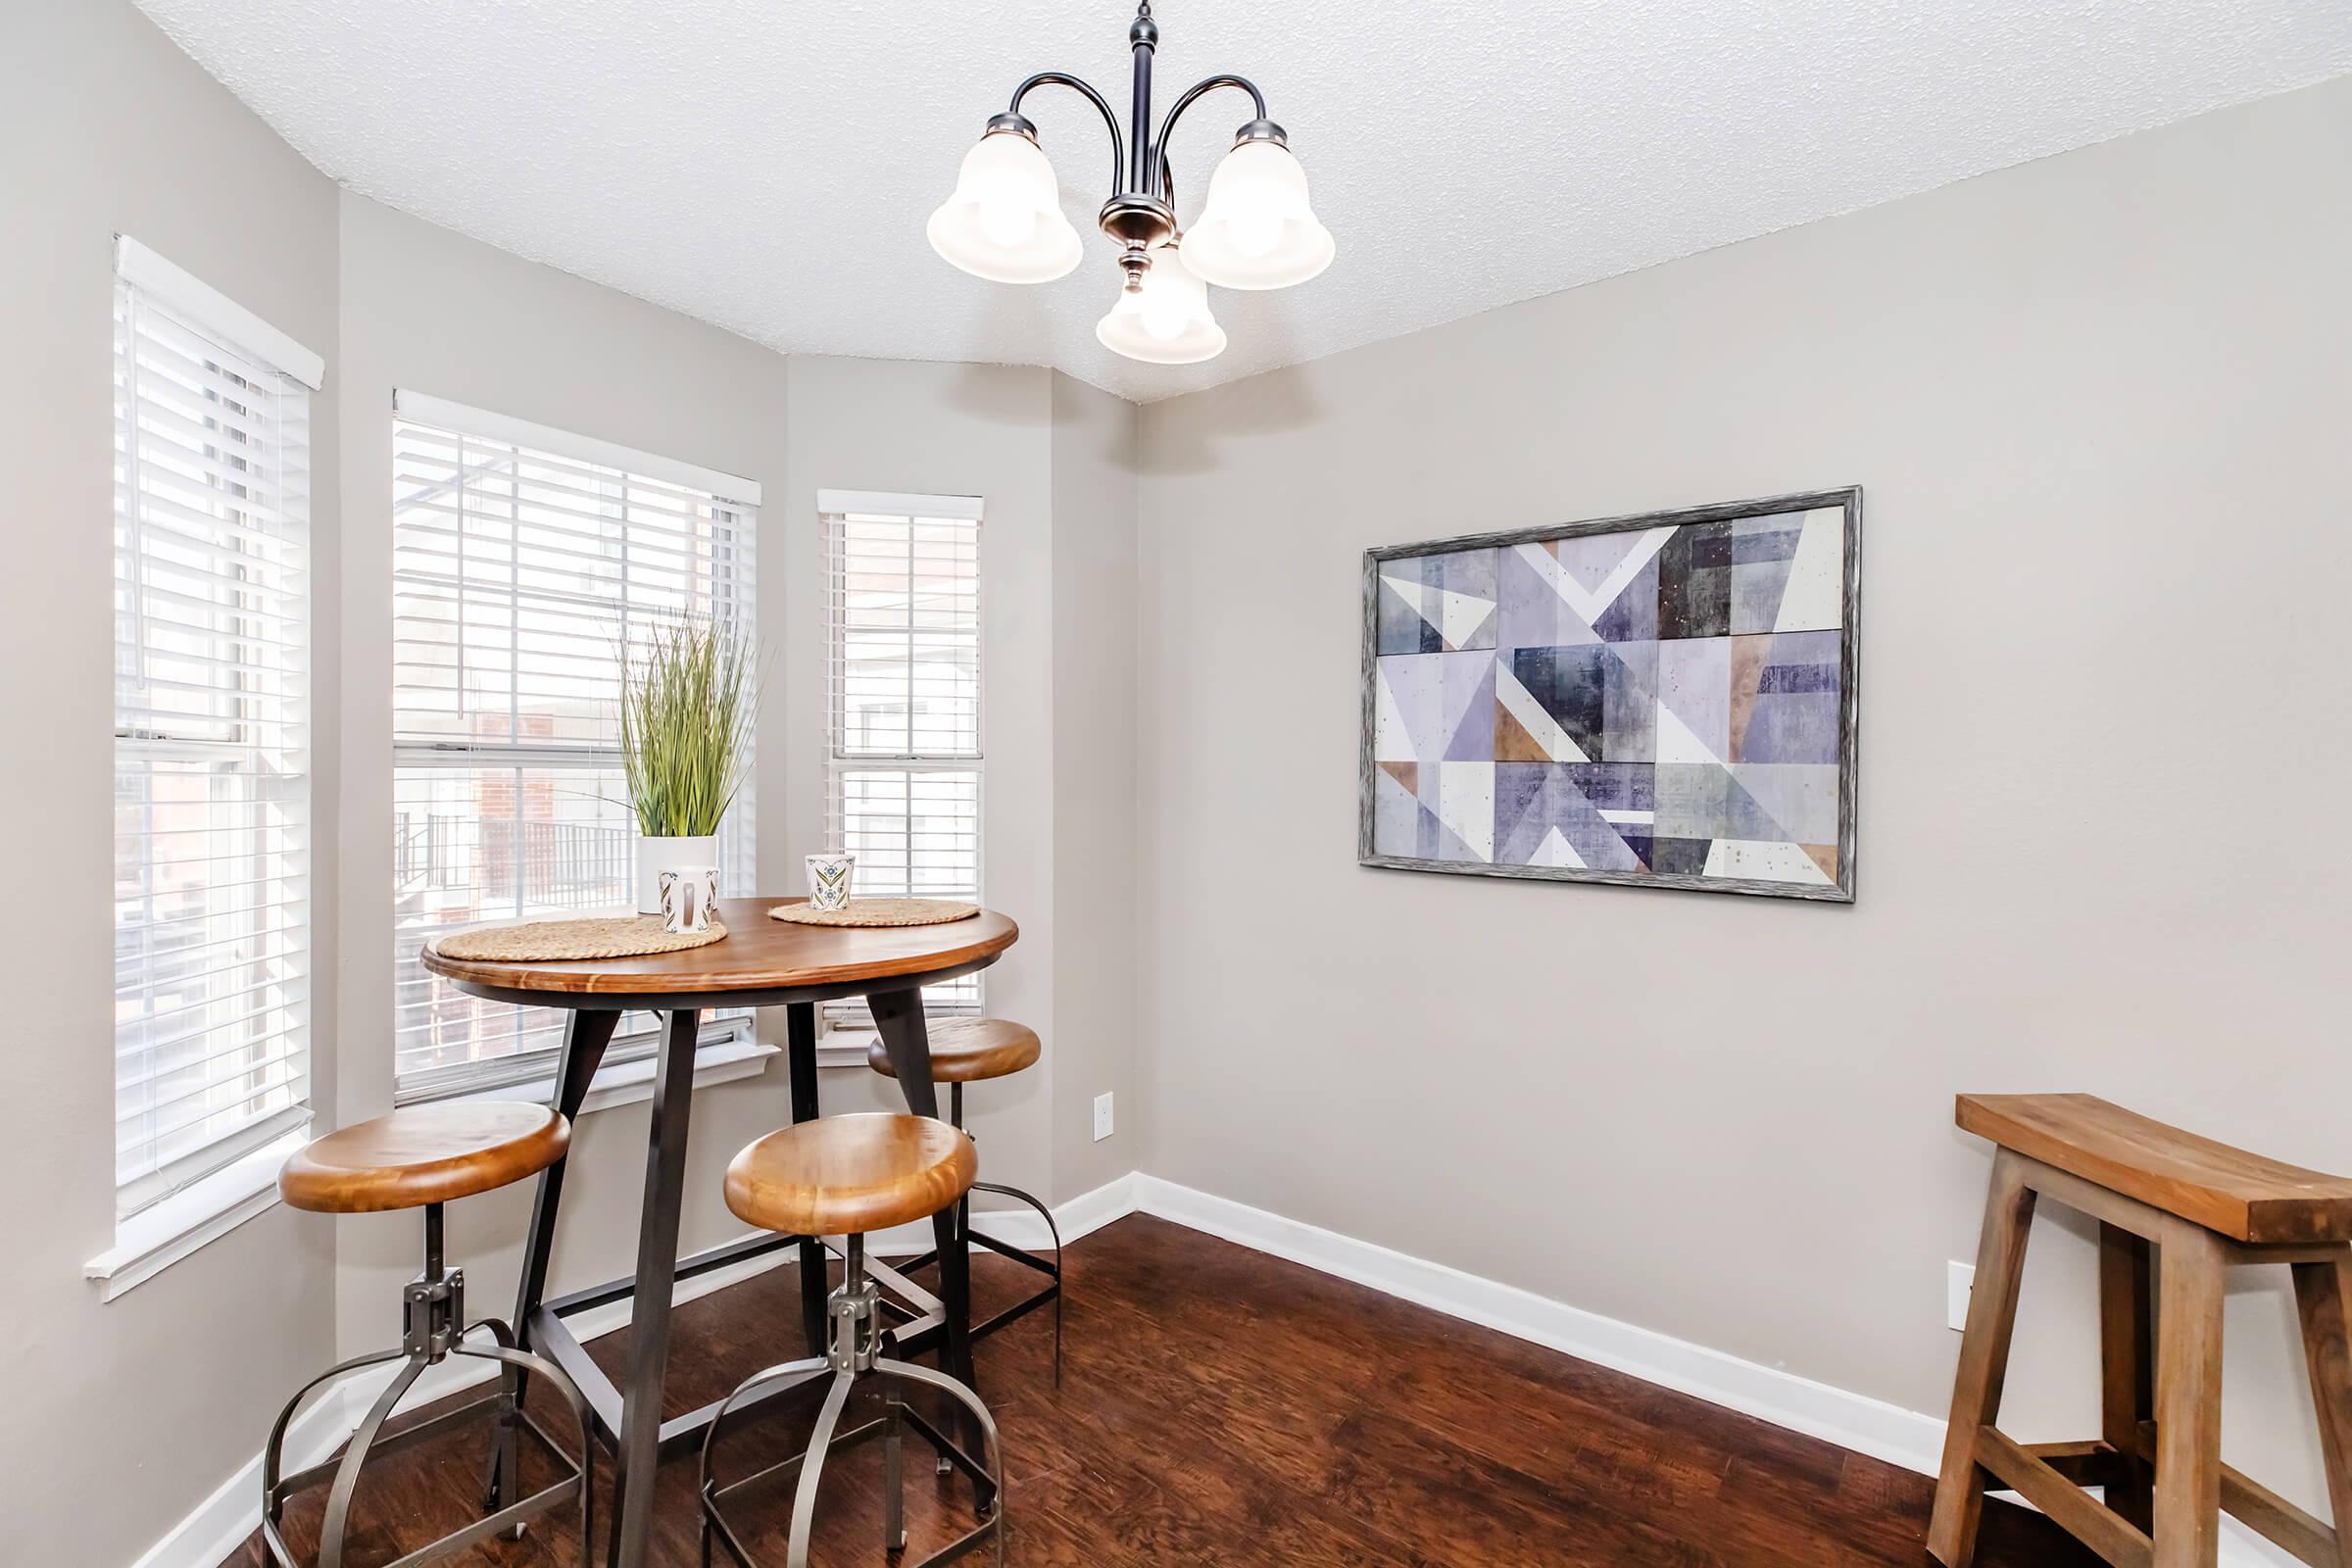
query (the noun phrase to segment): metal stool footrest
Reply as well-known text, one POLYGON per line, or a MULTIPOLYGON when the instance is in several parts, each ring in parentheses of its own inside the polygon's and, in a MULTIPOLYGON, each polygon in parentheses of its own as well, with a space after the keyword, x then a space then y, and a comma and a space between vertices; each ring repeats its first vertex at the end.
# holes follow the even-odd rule
POLYGON ((994 1506, 982 1522, 912 1567, 937 1568, 993 1540, 997 1568, 1004 1564, 1005 1507, 1001 1446, 994 1419, 972 1389, 942 1373, 884 1355, 888 1326, 876 1282, 867 1272, 861 1236, 847 1238, 845 1282, 828 1298, 828 1353, 767 1368, 746 1380, 722 1401, 705 1437, 698 1479, 700 1558, 703 1568, 710 1568, 714 1540, 739 1568, 759 1568, 720 1509, 722 1500, 749 1488, 786 1476, 797 1476, 785 1568, 808 1568, 813 1507, 823 1466, 830 1453, 879 1436, 885 1448, 885 1548, 894 1555, 905 1549, 903 1429, 912 1425, 954 1461, 993 1487, 994 1506), (717 1439, 731 1412, 783 1380, 810 1380, 829 1372, 830 1382, 808 1446, 802 1453, 722 1485, 712 1473, 717 1439), (985 1445, 985 1465, 973 1461, 902 1398, 906 1383, 932 1388, 962 1404, 976 1417, 985 1445), (844 1431, 839 1423, 854 1386, 865 1373, 882 1377, 888 1392, 886 1414, 844 1431))
POLYGON ((279 1530, 285 1503, 292 1495, 332 1479, 313 1568, 342 1568, 353 1495, 368 1459, 408 1446, 489 1411, 498 1426, 483 1518, 399 1557, 382 1568, 420 1568, 504 1532, 518 1537, 529 1520, 570 1500, 580 1507, 581 1568, 592 1568, 594 1448, 589 1407, 573 1382, 555 1363, 519 1348, 512 1328, 494 1317, 464 1326, 464 1273, 442 1270, 438 1204, 426 1208, 426 1272, 404 1288, 406 1326, 402 1348, 345 1360, 308 1383, 282 1408, 264 1446, 262 1535, 268 1556, 279 1568, 303 1568, 279 1530), (285 1437, 295 1415, 313 1394, 365 1367, 401 1363, 338 1455, 290 1475, 281 1474, 285 1437), (386 1436, 383 1427, 425 1370, 453 1355, 488 1361, 499 1367, 499 1390, 386 1436), (577 1461, 522 1408, 525 1378, 543 1377, 565 1397, 581 1440, 577 1461), (521 1486, 517 1435, 526 1432, 564 1467, 559 1480, 529 1494, 509 1498, 521 1486), (493 1337, 491 1346, 468 1345, 466 1337, 484 1330, 493 1337))
MULTIPOLYGON (((1051 1259, 974 1229, 967 1200, 959 1209, 958 1226, 966 1240, 1047 1278, 1048 1285, 972 1326, 969 1338, 975 1344, 1049 1303, 1054 1307, 1054 1369, 1056 1388, 1061 1380, 1063 1353, 1062 1245, 1052 1211, 1041 1200, 1023 1190, 993 1183, 975 1182, 971 1191, 1006 1197, 1033 1209, 1041 1217, 1054 1244, 1051 1259)), ((902 1312, 911 1320, 906 1329, 921 1327, 938 1304, 927 1293, 904 1291, 905 1277, 939 1261, 935 1248, 899 1262, 894 1270, 879 1270, 886 1285, 914 1302, 916 1310, 907 1312, 886 1299, 885 1309, 902 1312)))

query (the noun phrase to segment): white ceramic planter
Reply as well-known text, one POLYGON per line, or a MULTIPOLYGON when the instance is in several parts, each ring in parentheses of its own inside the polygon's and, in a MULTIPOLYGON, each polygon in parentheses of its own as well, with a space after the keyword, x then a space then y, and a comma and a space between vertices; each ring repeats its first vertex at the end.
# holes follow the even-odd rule
POLYGON ((711 866, 719 863, 717 835, 689 837, 641 837, 636 840, 634 891, 638 913, 662 915, 661 873, 664 870, 711 866))

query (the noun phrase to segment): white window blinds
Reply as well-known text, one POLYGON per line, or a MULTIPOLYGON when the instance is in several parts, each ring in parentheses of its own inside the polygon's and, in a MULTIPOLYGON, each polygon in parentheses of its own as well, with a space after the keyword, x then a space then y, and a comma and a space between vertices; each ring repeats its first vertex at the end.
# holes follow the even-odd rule
MULTIPOLYGON (((854 893, 979 901, 981 890, 981 715, 980 503, 975 499, 819 491, 828 558, 829 728, 827 841, 855 855, 854 893)), ((926 1007, 935 1014, 978 1011, 981 986, 976 975, 925 989, 926 1007)), ((862 1021, 862 1003, 843 1003, 827 1009, 838 1022, 862 1021)))
MULTIPOLYGON (((657 617, 690 612, 751 634, 757 486, 748 481, 403 391, 394 427, 395 1056, 398 1098, 412 1100, 549 1074, 564 1015, 474 1000, 422 971, 417 953, 432 936, 480 921, 632 906, 635 828, 620 766, 617 720, 623 647, 657 617)), ((750 893, 754 823, 748 789, 728 811, 722 836, 722 893, 750 893)), ((650 1015, 633 1014, 607 1057, 614 1062, 651 1049, 650 1015)), ((711 1019, 705 1038, 748 1031, 743 1015, 711 1019)))
POLYGON ((128 239, 120 243, 115 300, 115 880, 118 1216, 127 1216, 308 1122, 310 1086, 309 388, 255 347, 283 347, 315 384, 318 360, 128 239))

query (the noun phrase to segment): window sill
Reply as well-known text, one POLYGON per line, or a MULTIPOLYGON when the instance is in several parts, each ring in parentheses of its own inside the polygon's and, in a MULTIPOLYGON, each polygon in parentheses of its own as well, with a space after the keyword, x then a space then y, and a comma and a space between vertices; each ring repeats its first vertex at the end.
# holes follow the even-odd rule
MULTIPOLYGON (((276 1176, 285 1159, 309 1141, 308 1129, 298 1129, 119 1224, 115 1247, 84 1263, 83 1276, 99 1284, 102 1299, 111 1301, 279 1202, 276 1176)), ((747 1039, 705 1046, 698 1054, 693 1083, 696 1090, 761 1075, 778 1048, 747 1039)), ((582 1115, 652 1100, 655 1059, 650 1057, 610 1066, 599 1073, 582 1106, 582 1115)), ((489 1089, 453 1099, 552 1101, 557 1086, 552 1077, 489 1089)))
POLYGON ((84 1277, 99 1284, 102 1300, 113 1300, 278 1202, 276 1179, 284 1160, 309 1140, 308 1128, 297 1128, 226 1167, 178 1191, 117 1225, 116 1246, 84 1263, 84 1277))
MULTIPOLYGON (((869 1025, 827 1023, 818 1037, 816 1056, 819 1068, 867 1068, 870 1049, 879 1038, 878 1031, 869 1025)), ((933 1012, 930 1020, 934 1025, 955 1018, 969 1018, 982 1016, 977 1009, 956 1012, 933 1012)))
POLYGON ((879 1037, 877 1031, 870 1029, 828 1027, 819 1037, 816 1052, 817 1065, 821 1068, 862 1068, 867 1067, 870 1048, 879 1037))
MULTIPOLYGON (((770 1058, 780 1054, 779 1048, 747 1038, 705 1045, 698 1052, 693 1082, 696 1090, 763 1074, 770 1058)), ((581 1106, 581 1115, 651 1101, 657 1057, 649 1056, 607 1066, 599 1071, 581 1106)), ((558 1087, 552 1076, 507 1084, 430 1102, 438 1103, 469 1100, 516 1100, 553 1102, 558 1087)))

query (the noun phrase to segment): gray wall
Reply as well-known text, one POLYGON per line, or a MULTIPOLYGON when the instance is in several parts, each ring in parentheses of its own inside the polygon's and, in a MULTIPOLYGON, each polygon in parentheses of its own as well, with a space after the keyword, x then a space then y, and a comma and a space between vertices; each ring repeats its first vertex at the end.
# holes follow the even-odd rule
MULTIPOLYGON (((1145 409, 1140 683, 1148 1167, 1156 1174, 1914 1409, 1941 1413, 1958 1339, 1944 1328, 1944 1260, 1973 1257, 1988 1152, 1949 1127, 1954 1091, 2086 1090, 2295 1161, 2352 1170, 2338 961, 2352 851, 2337 831, 2352 693, 2336 612, 2352 564, 2344 424, 2352 404, 2352 212, 2340 198, 2352 144, 2352 81, 2338 81, 1145 409), (1855 907, 1366 870, 1354 865, 1360 550, 1375 545, 1849 483, 1866 486, 1859 901, 1855 907)), ((2284 1297, 2251 1280, 2230 1298, 2226 1449, 2324 1509, 2284 1297)), ((2037 1235, 2011 1403, 2031 1436, 2080 1437, 2094 1417, 2089 1250, 2079 1226, 2037 1235)))
POLYGON ((1052 1061, 1055 1166, 1051 1198, 1066 1200, 1139 1167, 1133 1044, 1136 914, 1137 528, 1136 440, 1140 410, 1120 399, 1055 372, 1053 378, 1053 613, 1055 654, 1050 706, 1053 719, 1054 903, 1058 934, 1052 1061), (1093 1101, 1110 1091, 1120 1130, 1102 1143, 1092 1140, 1093 1101))
MULTIPOLYGON (((4 1030, 11 1088, 0 1102, 0 1176, 8 1264, 0 1274, 0 1379, 12 1415, 0 1427, 0 1561, 126 1563, 224 1479, 300 1379, 331 1359, 332 1233, 324 1222, 273 1209, 109 1304, 81 1276, 82 1262, 114 1246, 112 850, 112 234, 126 231, 327 358, 326 390, 315 401, 314 563, 318 605, 314 679, 331 691, 335 668, 337 321, 335 190, 125 3, 11 5, 0 27, 1 338, 15 370, 0 387, 0 414, 15 467, 0 602, 0 813, 22 863, 50 868, 51 897, 0 899, 0 948, 18 981, 4 1030)), ((314 831, 321 847, 336 841, 335 713, 316 715, 314 831)), ((337 956, 330 923, 314 934, 313 1016, 332 1016, 337 956)), ((332 856, 315 855, 315 907, 331 908, 335 885, 332 856)), ((320 1094, 332 1094, 331 1052, 314 1069, 320 1094)))

